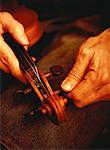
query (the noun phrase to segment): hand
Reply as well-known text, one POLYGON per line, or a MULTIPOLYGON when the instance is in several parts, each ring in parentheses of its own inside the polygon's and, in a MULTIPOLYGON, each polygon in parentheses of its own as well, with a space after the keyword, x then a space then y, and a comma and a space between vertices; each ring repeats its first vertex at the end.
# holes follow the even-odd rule
POLYGON ((17 59, 10 47, 5 42, 2 36, 3 33, 6 32, 10 32, 10 33, 17 42, 24 46, 24 47, 28 45, 29 43, 28 39, 26 35, 23 27, 22 24, 21 24, 12 17, 9 13, 5 12, 0 12, 0 69, 1 69, 6 72, 8 73, 11 72, 13 76, 14 76, 23 82, 25 82, 26 81, 20 69, 18 60, 17 59))
POLYGON ((109 29, 107 30, 106 30, 97 36, 88 38, 87 41, 83 43, 79 49, 79 52, 74 65, 72 69, 69 74, 63 82, 61 86, 61 87, 64 91, 69 92, 68 95, 68 96, 74 100, 74 104, 78 107, 80 107, 80 108, 87 105, 98 101, 102 101, 106 100, 110 101, 110 29, 109 29))

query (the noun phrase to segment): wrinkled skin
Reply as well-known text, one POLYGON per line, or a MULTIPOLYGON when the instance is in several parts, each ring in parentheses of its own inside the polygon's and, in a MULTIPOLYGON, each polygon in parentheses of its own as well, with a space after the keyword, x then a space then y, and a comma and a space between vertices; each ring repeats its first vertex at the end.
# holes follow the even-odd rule
POLYGON ((6 12, 0 12, 0 69, 1 69, 6 72, 8 73, 12 73, 13 77, 14 76, 23 82, 27 82, 26 81, 20 69, 18 60, 17 59, 10 47, 6 44, 2 36, 3 33, 5 32, 9 32, 18 43, 22 45, 26 48, 27 47, 29 43, 28 39, 26 35, 23 27, 22 24, 15 20, 11 15, 12 14, 10 14, 6 12))
POLYGON ((64 91, 68 92, 68 96, 73 99, 75 105, 80 108, 92 103, 94 103, 98 101, 110 101, 110 29, 105 30, 105 31, 98 35, 97 36, 88 38, 81 46, 79 49, 79 52, 77 56, 76 61, 72 69, 66 78, 63 82, 61 86, 61 87, 64 91))
MULTIPOLYGON (((61 86, 61 87, 64 91, 68 92, 68 96, 74 100, 74 104, 78 107, 82 107, 95 102, 100 101, 106 100, 110 101, 110 29, 109 29, 96 36, 88 38, 88 40, 83 43, 79 49, 79 53, 77 57, 76 61, 72 69, 69 74, 63 82, 61 86)), ((12 73, 13 77, 14 76, 23 82, 27 82, 26 81, 20 69, 18 60, 17 59, 10 47, 6 44, 2 36, 3 32, 9 32, 13 36, 15 40, 26 48, 29 44, 29 42, 24 30, 23 26, 10 15, 9 13, 5 12, 0 12, 0 69, 8 73, 12 73)))

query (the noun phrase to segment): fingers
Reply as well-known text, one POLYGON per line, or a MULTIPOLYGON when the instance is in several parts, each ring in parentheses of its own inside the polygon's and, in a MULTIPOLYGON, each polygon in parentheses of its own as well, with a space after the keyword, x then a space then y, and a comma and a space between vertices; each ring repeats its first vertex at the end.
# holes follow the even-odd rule
POLYGON ((78 107, 80 108, 85 106, 91 103, 97 99, 96 93, 96 89, 95 91, 92 81, 91 83, 91 80, 83 80, 67 95, 74 100, 74 104, 78 107))
POLYGON ((2 25, 4 30, 10 32, 11 34, 17 42, 18 42, 22 45, 28 45, 29 43, 28 39, 26 35, 23 27, 22 24, 15 20, 9 13, 5 12, 3 12, 2 14, 1 12, 0 19, 1 17, 0 22, 2 25))
MULTIPOLYGON (((110 101, 110 82, 105 84, 100 84, 100 85, 95 82, 94 83, 92 79, 89 75, 89 78, 86 78, 79 83, 68 95, 68 97, 74 100, 74 104, 78 107, 81 108, 88 105, 92 103, 94 103, 98 101, 104 100, 105 101, 110 101)), ((94 72, 92 75, 93 77, 93 75, 96 76, 94 72)))
POLYGON ((110 101, 110 77, 109 60, 110 54, 109 37, 110 29, 98 36, 94 38, 95 37, 90 38, 81 46, 80 51, 76 60, 76 62, 66 79, 64 81, 62 85, 63 90, 67 91, 71 91, 68 94, 68 96, 74 100, 74 104, 78 107, 80 107, 80 108, 92 103, 103 100, 103 101, 107 100, 110 101), (70 82, 69 83, 69 84, 66 83, 70 82))
POLYGON ((0 15, 0 69, 1 69, 6 72, 8 73, 11 72, 12 74, 13 75, 18 79, 25 83, 26 81, 20 69, 18 60, 17 59, 10 47, 6 44, 2 36, 1 35, 5 32, 10 32, 13 37, 17 42, 25 47, 26 50, 29 43, 28 39, 26 35, 23 27, 22 24, 15 20, 9 13, 5 12, 1 12, 0 15))
POLYGON ((84 75, 90 60, 91 59, 90 56, 89 50, 85 48, 86 49, 81 50, 83 49, 80 49, 79 53, 76 59, 76 61, 72 69, 66 78, 63 82, 61 86, 62 89, 67 92, 71 91, 79 82, 83 77, 84 75))
POLYGON ((68 96, 74 100, 74 104, 78 107, 82 107, 87 105, 91 103, 97 99, 97 95, 96 95, 99 88, 99 84, 95 81, 97 80, 96 77, 96 72, 92 71, 90 71, 84 76, 83 80, 80 81, 75 87, 68 95, 68 96))
POLYGON ((25 83, 26 81, 20 69, 18 60, 17 59, 10 47, 6 44, 1 35, 0 38, 0 60, 1 64, 0 65, 1 69, 7 72, 9 72, 9 69, 13 76, 14 76, 18 79, 25 83))

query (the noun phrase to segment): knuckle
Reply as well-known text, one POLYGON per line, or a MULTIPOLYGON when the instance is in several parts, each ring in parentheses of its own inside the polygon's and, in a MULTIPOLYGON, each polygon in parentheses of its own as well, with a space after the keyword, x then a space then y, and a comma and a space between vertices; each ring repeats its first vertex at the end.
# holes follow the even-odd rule
POLYGON ((93 75, 95 74, 92 75, 91 73, 90 79, 89 76, 87 80, 90 82, 90 83, 96 85, 93 83, 96 83, 98 79, 97 75, 93 75))
POLYGON ((83 47, 80 47, 79 54, 80 57, 81 55, 84 59, 87 55, 88 56, 89 49, 85 46, 81 46, 83 47))
POLYGON ((93 53, 93 47, 96 45, 97 41, 98 38, 96 37, 89 37, 80 47, 80 51, 79 51, 81 55, 87 56, 92 53, 93 53))
POLYGON ((1 59, 1 62, 3 62, 3 64, 9 65, 9 59, 8 55, 3 55, 1 59))
POLYGON ((86 47, 87 46, 91 45, 91 43, 94 39, 94 37, 89 37, 85 42, 86 47))
POLYGON ((10 13, 6 12, 1 12, 1 17, 2 15, 3 19, 7 19, 12 18, 12 15, 10 13))
POLYGON ((88 42, 92 43, 90 42, 92 41, 96 38, 94 37, 89 37, 87 41, 88 42))
POLYGON ((81 96, 80 96, 78 91, 74 89, 71 94, 72 96, 72 97, 76 103, 78 103, 82 101, 82 100, 81 96))
POLYGON ((81 44, 80 49, 85 49, 83 48, 88 47, 88 45, 93 38, 94 37, 90 37, 88 38, 81 44))
POLYGON ((3 11, 5 12, 1 12, 1 15, 6 16, 11 16, 11 14, 7 12, 3 11))
POLYGON ((110 32, 110 28, 109 28, 105 30, 99 34, 100 37, 105 36, 106 36, 106 34, 110 32))
POLYGON ((108 72, 107 72, 103 74, 101 78, 101 83, 105 84, 110 81, 110 76, 108 72))

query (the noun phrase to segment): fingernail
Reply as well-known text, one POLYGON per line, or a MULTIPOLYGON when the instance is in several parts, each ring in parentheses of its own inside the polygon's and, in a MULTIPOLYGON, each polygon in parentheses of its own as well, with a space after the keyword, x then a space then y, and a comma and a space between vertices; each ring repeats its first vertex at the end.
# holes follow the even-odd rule
POLYGON ((72 87, 72 85, 70 81, 64 81, 61 86, 63 89, 63 90, 68 91, 70 91, 72 87))
POLYGON ((31 57, 34 62, 36 61, 36 58, 35 57, 31 57))
POLYGON ((23 46, 27 52, 28 50, 28 45, 24 45, 26 46, 23 46))

